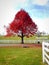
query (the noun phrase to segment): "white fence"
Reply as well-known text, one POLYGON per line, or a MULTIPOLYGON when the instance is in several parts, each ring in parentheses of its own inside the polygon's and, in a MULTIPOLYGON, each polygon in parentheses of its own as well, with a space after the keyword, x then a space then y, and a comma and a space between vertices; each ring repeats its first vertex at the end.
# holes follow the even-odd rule
MULTIPOLYGON (((0 43, 21 43, 21 40, 0 40, 0 43)), ((37 40, 24 40, 24 43, 37 43, 39 41, 37 40)))
POLYGON ((42 52, 43 58, 43 62, 45 62, 49 65, 49 43, 45 42, 43 42, 42 45, 42 52))
MULTIPOLYGON (((21 43, 21 40, 0 40, 0 43, 21 43)), ((38 42, 42 43, 43 40, 24 40, 24 43, 38 43, 38 42)), ((49 42, 49 40, 45 40, 48 42, 49 42)))
POLYGON ((0 40, 0 43, 20 43, 22 41, 20 40, 0 40))

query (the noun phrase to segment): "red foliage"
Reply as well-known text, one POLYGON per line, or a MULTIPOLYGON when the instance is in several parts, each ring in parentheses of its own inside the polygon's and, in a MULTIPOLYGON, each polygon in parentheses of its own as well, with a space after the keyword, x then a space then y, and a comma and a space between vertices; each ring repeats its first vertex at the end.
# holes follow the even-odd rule
POLYGON ((28 37, 30 34, 33 35, 34 35, 37 30, 37 26, 32 20, 26 11, 22 10, 20 10, 15 16, 15 17, 12 23, 10 23, 9 27, 7 29, 7 34, 11 33, 9 34, 20 33, 20 35, 22 31, 24 35, 28 37))

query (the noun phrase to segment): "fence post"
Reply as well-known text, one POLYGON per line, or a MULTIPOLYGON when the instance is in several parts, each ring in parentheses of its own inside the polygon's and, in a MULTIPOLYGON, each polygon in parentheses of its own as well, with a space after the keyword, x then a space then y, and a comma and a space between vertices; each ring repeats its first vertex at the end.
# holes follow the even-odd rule
POLYGON ((42 57, 44 63, 44 41, 42 44, 42 57))

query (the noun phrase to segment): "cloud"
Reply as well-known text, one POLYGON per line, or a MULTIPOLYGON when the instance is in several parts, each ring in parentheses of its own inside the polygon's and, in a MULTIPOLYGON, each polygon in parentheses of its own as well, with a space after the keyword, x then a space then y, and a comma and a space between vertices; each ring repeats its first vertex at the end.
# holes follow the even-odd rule
POLYGON ((29 13, 32 17, 43 18, 48 18, 49 16, 49 7, 47 6, 35 5, 35 4, 31 6, 30 5, 30 9, 28 9, 29 13))
POLYGON ((37 24, 38 28, 38 30, 42 32, 42 31, 46 31, 44 32, 49 33, 49 18, 42 18, 44 19, 38 18, 33 18, 33 21, 37 24))
POLYGON ((34 4, 41 5, 46 5, 48 1, 49 0, 32 0, 33 5, 34 4))
POLYGON ((15 7, 23 5, 26 3, 26 0, 0 0, 0 5, 4 6, 2 5, 6 6, 10 6, 9 5, 13 7, 15 7))

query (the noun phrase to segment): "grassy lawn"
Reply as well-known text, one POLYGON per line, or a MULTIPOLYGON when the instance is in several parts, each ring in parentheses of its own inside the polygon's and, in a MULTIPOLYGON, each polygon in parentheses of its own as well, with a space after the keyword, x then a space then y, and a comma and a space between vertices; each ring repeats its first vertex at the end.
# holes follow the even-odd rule
MULTIPOLYGON (((38 43, 39 40, 40 42, 40 44, 43 40, 47 40, 45 41, 49 40, 49 36, 41 36, 39 37, 35 35, 36 36, 28 37, 30 38, 24 37, 24 43, 38 43), (28 40, 29 40, 29 41, 28 42, 28 40)), ((0 44, 3 43, 9 43, 8 40, 12 42, 10 43, 14 43, 12 41, 13 39, 15 44, 16 43, 21 43, 21 37, 15 36, 7 37, 3 36, 0 36, 0 44), (1 41, 1 40, 5 40, 6 41, 1 41)))
POLYGON ((14 47, 16 48, 10 47, 6 48, 0 48, 0 65, 45 65, 47 64, 43 64, 42 61, 42 52, 41 48, 18 48, 14 47))
MULTIPOLYGON (((15 36, 6 37, 4 36, 0 36, 0 40, 21 40, 21 37, 15 36)), ((37 40, 39 38, 35 35, 34 36, 27 38, 28 37, 24 37, 24 40, 37 40)), ((49 36, 42 36, 38 37, 41 39, 45 39, 46 37, 49 41, 49 36)))
POLYGON ((0 40, 21 40, 21 38, 17 36, 9 36, 11 37, 0 36, 0 40))

